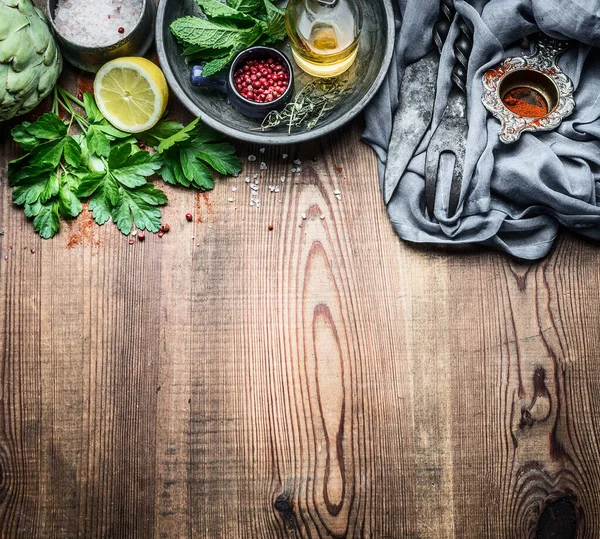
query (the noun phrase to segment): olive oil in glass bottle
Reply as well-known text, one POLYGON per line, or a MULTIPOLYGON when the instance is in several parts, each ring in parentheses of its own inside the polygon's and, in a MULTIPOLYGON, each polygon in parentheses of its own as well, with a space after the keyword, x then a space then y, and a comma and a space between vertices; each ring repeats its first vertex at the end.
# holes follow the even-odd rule
POLYGON ((286 28, 290 39, 293 56, 298 66, 306 72, 317 77, 335 77, 346 71, 354 62, 358 52, 359 38, 362 26, 362 12, 360 0, 290 0, 286 13, 286 28))

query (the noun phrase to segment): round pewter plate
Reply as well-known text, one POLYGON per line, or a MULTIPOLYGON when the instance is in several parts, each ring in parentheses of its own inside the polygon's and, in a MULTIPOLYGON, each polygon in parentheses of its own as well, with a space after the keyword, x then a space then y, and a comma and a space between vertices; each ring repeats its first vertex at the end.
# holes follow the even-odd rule
MULTIPOLYGON (((260 131, 260 121, 245 117, 231 106, 224 95, 213 91, 193 87, 190 82, 190 66, 181 55, 181 48, 168 28, 176 18, 190 15, 201 16, 201 12, 194 0, 160 0, 156 23, 156 38, 159 60, 172 91, 193 115, 201 117, 206 124, 231 137, 248 142, 273 145, 298 143, 317 138, 336 130, 353 119, 362 111, 378 90, 389 68, 394 48, 394 20, 391 0, 362 0, 364 22, 360 40, 357 61, 341 78, 353 88, 353 92, 311 130, 295 130, 289 135, 286 126, 260 131)), ((289 45, 285 43, 279 47, 290 60, 294 67, 295 81, 294 96, 313 78, 300 70, 293 61, 289 45)))

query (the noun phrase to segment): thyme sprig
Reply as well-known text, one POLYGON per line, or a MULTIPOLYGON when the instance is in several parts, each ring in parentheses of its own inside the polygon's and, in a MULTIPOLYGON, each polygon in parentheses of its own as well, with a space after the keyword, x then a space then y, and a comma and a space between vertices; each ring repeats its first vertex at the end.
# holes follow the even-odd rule
POLYGON ((263 131, 284 125, 288 125, 288 135, 295 129, 304 128, 311 131, 325 115, 336 107, 342 99, 352 92, 352 88, 348 86, 347 81, 342 81, 336 77, 328 79, 315 79, 303 88, 296 96, 294 100, 287 104, 283 110, 270 112, 265 118, 259 129, 263 131))

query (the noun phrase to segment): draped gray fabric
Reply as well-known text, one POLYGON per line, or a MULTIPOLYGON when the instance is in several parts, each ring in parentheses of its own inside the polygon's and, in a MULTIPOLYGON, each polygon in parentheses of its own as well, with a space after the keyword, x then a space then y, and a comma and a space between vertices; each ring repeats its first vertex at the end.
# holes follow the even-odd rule
MULTIPOLYGON (((468 81, 468 109, 469 131, 463 183, 463 193, 456 218, 440 221, 428 219, 425 208, 424 193, 425 152, 431 133, 427 135, 413 157, 388 206, 388 212, 396 233, 405 240, 422 243, 480 243, 496 247, 524 259, 537 259, 545 256, 551 248, 561 225, 593 239, 600 239, 600 211, 598 190, 600 179, 600 48, 600 0, 455 0, 456 9, 474 30, 474 44, 469 64, 468 81), (540 30, 557 39, 573 39, 577 43, 560 59, 559 66, 573 80, 575 87, 576 110, 555 132, 525 133, 518 142, 505 146, 498 138, 500 124, 481 104, 483 73, 506 57, 531 54, 521 46, 522 39, 540 30)), ((432 32, 440 4, 434 0, 395 0, 397 10, 397 37, 395 57, 386 81, 367 111, 367 127, 363 137, 377 152, 380 162, 380 178, 382 186, 386 163, 396 157, 387 153, 404 68, 427 54, 433 47, 432 32)), ((439 125, 451 88, 452 44, 458 33, 455 20, 441 58, 436 101, 432 129, 439 125)))

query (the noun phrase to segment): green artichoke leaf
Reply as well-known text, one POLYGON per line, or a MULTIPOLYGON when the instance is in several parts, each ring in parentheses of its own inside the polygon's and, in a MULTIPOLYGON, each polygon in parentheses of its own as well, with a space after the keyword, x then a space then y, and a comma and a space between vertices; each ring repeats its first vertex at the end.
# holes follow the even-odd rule
POLYGON ((0 5, 0 122, 28 112, 37 106, 52 90, 62 69, 62 58, 42 12, 35 8, 31 0, 1 0, 0 5))

